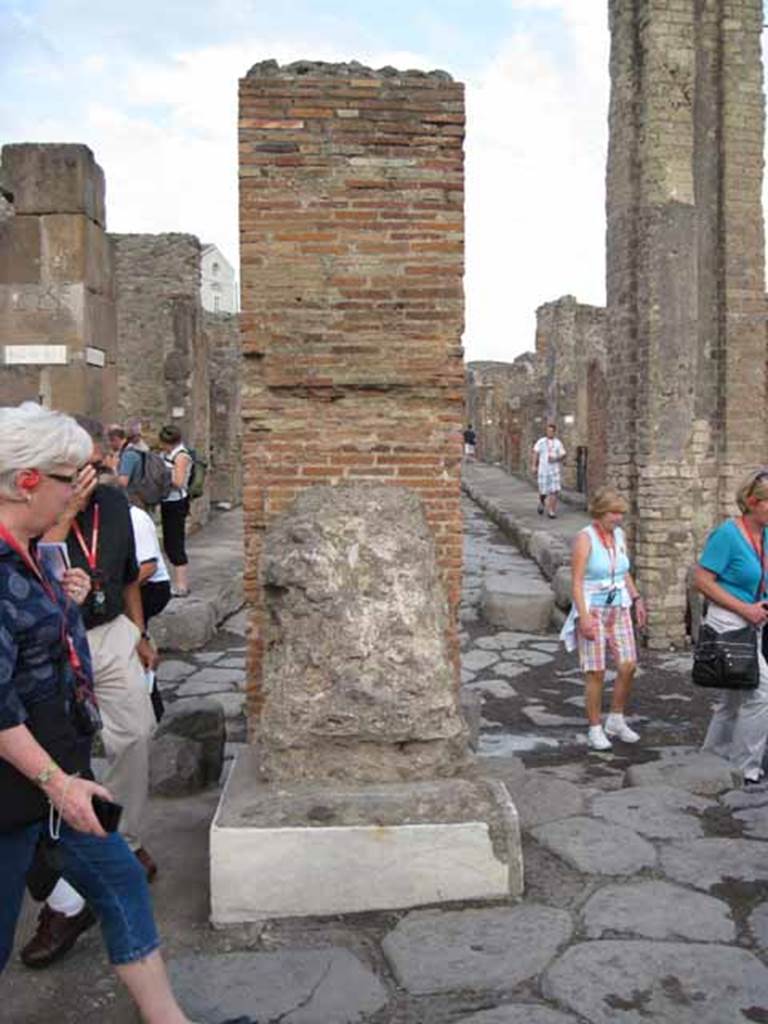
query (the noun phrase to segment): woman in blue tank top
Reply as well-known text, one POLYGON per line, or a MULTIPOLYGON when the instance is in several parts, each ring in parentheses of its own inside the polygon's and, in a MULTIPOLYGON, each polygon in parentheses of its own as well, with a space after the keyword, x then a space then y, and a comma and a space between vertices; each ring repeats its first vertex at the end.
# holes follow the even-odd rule
POLYGON ((636 668, 637 658, 631 608, 635 606, 638 625, 642 628, 646 620, 645 608, 631 575, 625 535, 620 523, 627 508, 626 502, 613 488, 603 487, 596 492, 590 503, 591 524, 578 533, 574 541, 572 556, 572 608, 560 635, 568 650, 578 647, 580 663, 586 681, 587 743, 593 750, 611 749, 611 737, 630 743, 638 742, 640 736, 627 724, 624 714, 636 668), (602 719, 602 695, 606 665, 606 647, 610 650, 617 668, 617 677, 614 685, 610 712, 603 728, 602 719))

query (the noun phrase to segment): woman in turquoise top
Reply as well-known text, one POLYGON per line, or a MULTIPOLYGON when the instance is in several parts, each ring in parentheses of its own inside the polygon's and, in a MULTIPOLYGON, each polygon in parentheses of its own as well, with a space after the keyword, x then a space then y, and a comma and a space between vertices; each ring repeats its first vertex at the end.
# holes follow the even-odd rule
POLYGON ((752 472, 742 483, 735 498, 742 514, 723 523, 710 534, 695 570, 694 580, 697 588, 709 601, 705 622, 719 632, 740 628, 749 622, 760 629, 758 644, 760 682, 755 690, 721 691, 702 747, 725 758, 743 773, 745 789, 760 783, 763 774, 762 761, 768 734, 768 664, 765 657, 768 588, 766 581, 768 550, 766 545, 768 520, 768 468, 752 472))
POLYGON ((624 714, 636 668, 637 658, 631 609, 634 604, 639 626, 644 626, 646 618, 644 606, 631 575, 625 536, 620 524, 628 505, 614 488, 603 487, 596 492, 590 503, 591 524, 578 533, 574 541, 572 556, 572 607, 561 636, 569 650, 578 645, 580 664, 586 679, 586 709, 589 726, 587 740, 591 749, 606 750, 612 748, 611 737, 630 743, 638 742, 640 736, 627 724, 624 714), (617 677, 613 688, 611 709, 603 728, 602 722, 602 695, 606 665, 606 648, 610 649, 617 668, 617 677))

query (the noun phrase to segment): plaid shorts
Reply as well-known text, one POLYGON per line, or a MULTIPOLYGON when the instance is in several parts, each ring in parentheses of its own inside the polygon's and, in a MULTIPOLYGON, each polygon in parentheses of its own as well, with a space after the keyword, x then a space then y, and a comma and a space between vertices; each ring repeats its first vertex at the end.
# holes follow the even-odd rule
POLYGON ((596 614, 595 619, 597 624, 595 640, 586 639, 577 628, 577 639, 581 671, 604 671, 606 667, 606 644, 610 650, 616 665, 628 662, 637 662, 637 656, 633 623, 630 608, 597 607, 590 610, 596 614))

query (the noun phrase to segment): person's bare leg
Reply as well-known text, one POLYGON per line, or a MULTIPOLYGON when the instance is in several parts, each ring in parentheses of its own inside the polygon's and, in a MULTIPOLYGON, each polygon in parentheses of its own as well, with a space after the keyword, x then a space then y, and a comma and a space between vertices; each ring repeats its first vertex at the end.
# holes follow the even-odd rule
POLYGON ((630 695, 631 690, 636 667, 635 662, 624 662, 617 667, 617 676, 613 688, 611 704, 611 714, 623 714, 630 695))
POLYGON ((172 991, 163 960, 158 950, 140 960, 115 966, 116 973, 128 990, 138 1009, 144 1024, 193 1024, 180 1008, 172 991))
POLYGON ((585 690, 585 694, 586 712, 589 724, 591 726, 601 725, 602 707, 602 696, 604 677, 604 671, 586 671, 585 676, 586 683, 585 690))
POLYGON ((183 565, 173 567, 174 589, 178 591, 185 591, 189 589, 188 576, 188 565, 183 565))

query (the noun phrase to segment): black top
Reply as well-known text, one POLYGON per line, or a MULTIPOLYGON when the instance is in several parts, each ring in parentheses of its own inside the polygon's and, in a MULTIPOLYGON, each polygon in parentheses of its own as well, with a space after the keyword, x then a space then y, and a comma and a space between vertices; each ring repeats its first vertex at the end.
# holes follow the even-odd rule
MULTIPOLYGON (((102 586, 106 599, 105 613, 99 616, 93 614, 93 592, 81 609, 86 629, 111 621, 124 611, 123 589, 125 585, 137 581, 139 571, 136 558, 134 538, 128 501, 122 491, 111 485, 99 485, 95 490, 88 507, 76 517, 87 548, 92 546, 93 520, 93 511, 95 503, 100 505, 97 557, 97 568, 103 581, 102 586)), ((67 537, 67 545, 72 566, 89 571, 87 559, 72 528, 67 537)))

